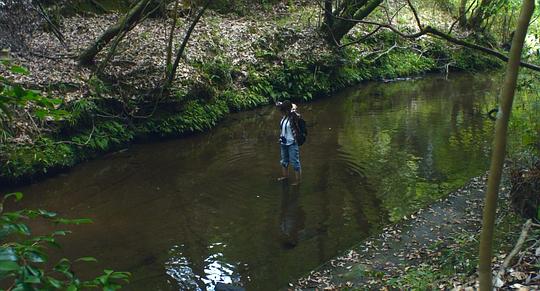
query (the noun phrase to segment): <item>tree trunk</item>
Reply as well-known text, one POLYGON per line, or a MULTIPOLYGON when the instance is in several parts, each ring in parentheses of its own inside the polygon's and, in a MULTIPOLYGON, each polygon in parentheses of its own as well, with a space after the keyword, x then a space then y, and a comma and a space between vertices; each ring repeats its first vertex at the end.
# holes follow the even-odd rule
POLYGON ((340 18, 335 19, 328 33, 328 38, 330 42, 335 44, 339 44, 341 40, 357 23, 353 21, 349 21, 345 19, 361 20, 365 18, 383 2, 383 0, 361 0, 359 1, 344 1, 342 5, 346 5, 346 7, 340 15, 339 14, 340 18))
POLYGON ((491 266, 492 254, 492 244, 495 218, 496 214, 497 199, 504 161, 506 148, 508 123, 511 112, 520 63, 522 48, 531 17, 534 10, 535 0, 524 0, 514 39, 513 40, 505 78, 500 98, 500 107, 496 124, 494 145, 488 180, 488 183, 483 214, 482 228, 480 245, 479 260, 480 291, 492 291, 492 286, 491 266))
POLYGON ((489 8, 489 7, 493 1, 494 0, 482 0, 480 4, 477 9, 474 10, 468 22, 468 28, 473 29, 471 30, 479 31, 482 29, 482 25, 484 21, 485 20, 491 16, 491 13, 487 13, 489 8))
POLYGON ((172 54, 173 40, 174 32, 175 28, 176 28, 178 16, 179 0, 176 0, 173 13, 173 18, 172 22, 168 41, 167 45, 166 66, 166 74, 169 74, 168 73, 172 67, 171 68, 172 54))
POLYGON ((461 27, 465 27, 467 24, 467 9, 466 11, 467 5, 467 0, 461 0, 459 10, 459 24, 461 27))
POLYGON ((324 3, 324 9, 325 9, 324 13, 325 17, 325 21, 326 29, 330 28, 333 26, 333 22, 334 18, 333 13, 332 0, 325 0, 324 3))
POLYGON ((208 7, 211 1, 209 0, 201 9, 191 24, 177 52, 174 63, 171 69, 168 73, 167 78, 163 87, 168 88, 172 83, 178 67, 180 59, 182 56, 188 41, 196 25, 208 7))
POLYGON ((141 17, 143 17, 145 11, 149 11, 153 7, 159 4, 160 0, 140 0, 132 9, 115 24, 110 27, 93 43, 80 54, 78 58, 80 65, 88 65, 92 63, 96 55, 116 36, 120 33, 129 31, 135 26, 141 17))

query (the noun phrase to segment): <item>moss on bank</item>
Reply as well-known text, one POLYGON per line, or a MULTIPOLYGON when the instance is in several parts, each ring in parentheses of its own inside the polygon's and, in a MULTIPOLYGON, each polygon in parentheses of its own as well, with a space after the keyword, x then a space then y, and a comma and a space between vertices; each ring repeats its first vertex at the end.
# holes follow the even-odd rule
MULTIPOLYGON (((247 75, 239 82, 242 72, 225 59, 216 58, 212 61, 196 64, 204 80, 193 83, 190 90, 174 92, 164 99, 154 98, 152 113, 145 117, 118 118, 113 116, 125 108, 114 109, 117 105, 99 96, 99 91, 111 89, 101 82, 94 83, 94 97, 70 104, 65 109, 71 113, 72 119, 69 124, 62 124, 58 130, 51 134, 42 136, 30 145, 2 144, 0 148, 2 162, 0 166, 0 183, 11 184, 27 181, 60 169, 68 168, 82 161, 95 157, 101 153, 120 148, 137 139, 157 137, 176 137, 204 131, 214 126, 230 112, 246 110, 271 103, 277 100, 309 101, 363 81, 387 79, 412 76, 446 69, 447 65, 456 70, 484 70, 501 66, 496 60, 466 49, 451 48, 441 41, 416 44, 417 50, 388 45, 396 41, 389 34, 386 39, 379 40, 378 44, 385 44, 391 49, 381 52, 371 52, 368 56, 353 47, 348 47, 330 54, 307 57, 303 59, 286 59, 276 66, 272 55, 260 53, 260 62, 247 68, 247 75)), ((135 102, 132 106, 148 106, 148 97, 144 104, 135 102)))

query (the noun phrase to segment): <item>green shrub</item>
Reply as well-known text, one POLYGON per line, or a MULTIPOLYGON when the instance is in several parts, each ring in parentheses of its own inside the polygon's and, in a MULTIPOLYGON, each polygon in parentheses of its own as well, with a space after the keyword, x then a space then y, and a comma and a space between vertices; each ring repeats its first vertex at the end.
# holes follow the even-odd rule
POLYGON ((276 95, 280 99, 302 100, 307 101, 312 99, 316 95, 322 95, 328 93, 332 90, 331 82, 327 73, 321 72, 318 66, 305 63, 293 62, 285 62, 282 69, 274 71, 269 78, 276 95))
POLYGON ((474 50, 466 48, 462 48, 451 53, 452 59, 456 67, 461 70, 468 71, 476 71, 488 69, 500 68, 503 63, 491 56, 484 54, 479 53, 474 50))
POLYGON ((381 78, 395 78, 416 75, 433 70, 436 66, 434 60, 405 50, 395 49, 377 59, 373 64, 376 69, 374 76, 381 78))
POLYGON ((0 178, 7 178, 12 179, 32 175, 37 173, 46 174, 50 168, 67 167, 74 165, 76 158, 75 154, 72 149, 68 144, 56 142, 49 138, 43 137, 36 140, 34 144, 25 144, 21 145, 7 144, 0 145, 0 178))
POLYGON ((220 89, 224 89, 229 87, 232 83, 232 63, 226 59, 219 57, 217 57, 208 62, 203 62, 196 65, 202 70, 203 75, 209 84, 220 89))
POLYGON ((96 258, 88 257, 81 257, 72 262, 68 259, 62 258, 54 265, 49 264, 47 253, 50 247, 60 247, 56 237, 69 235, 70 231, 62 230, 57 230, 49 234, 37 236, 33 235, 26 222, 32 219, 40 218, 55 224, 77 224, 91 223, 90 219, 67 219, 59 217, 56 213, 44 210, 29 210, 25 209, 11 212, 3 212, 5 202, 9 198, 13 198, 17 201, 23 198, 21 192, 6 194, 0 202, 0 236, 1 243, 0 248, 0 280, 3 286, 10 286, 9 290, 67 290, 72 291, 90 288, 101 288, 105 290, 113 290, 120 289, 124 283, 128 283, 131 274, 127 272, 118 272, 110 270, 104 270, 104 274, 93 279, 83 280, 77 276, 72 269, 72 265, 78 262, 96 262, 96 258))
POLYGON ((223 93, 221 97, 226 103, 229 108, 234 111, 239 111, 254 108, 264 104, 268 104, 269 99, 261 94, 255 90, 249 90, 240 92, 234 91, 227 91, 223 93))
POLYGON ((186 104, 184 108, 180 113, 172 114, 168 116, 155 117, 140 125, 136 132, 139 134, 146 135, 175 136, 195 132, 201 132, 212 127, 229 112, 229 109, 226 102, 222 100, 216 100, 210 103, 206 103, 196 100, 191 100, 186 104))
POLYGON ((124 125, 116 121, 111 120, 107 120, 97 124, 86 132, 75 136, 71 138, 71 141, 80 147, 79 151, 88 152, 101 152, 109 150, 114 147, 130 141, 134 138, 134 133, 124 125))

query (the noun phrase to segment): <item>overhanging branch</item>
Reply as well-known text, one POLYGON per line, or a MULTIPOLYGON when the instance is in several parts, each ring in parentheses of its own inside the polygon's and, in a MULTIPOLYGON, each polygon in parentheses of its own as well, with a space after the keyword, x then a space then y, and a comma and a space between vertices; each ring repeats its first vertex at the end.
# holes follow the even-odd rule
MULTIPOLYGON (((417 11, 409 0, 407 2, 412 12, 419 27, 419 32, 408 34, 401 31, 392 25, 367 20, 363 20, 341 17, 332 13, 333 17, 340 20, 357 23, 373 25, 390 30, 400 36, 404 38, 414 39, 426 35, 438 37, 455 44, 480 51, 493 56, 503 61, 507 62, 509 58, 501 52, 482 46, 459 39, 449 34, 443 32, 433 27, 429 26, 424 27, 421 23, 417 11)), ((521 61, 520 66, 536 71, 540 72, 540 66, 538 65, 521 61)))

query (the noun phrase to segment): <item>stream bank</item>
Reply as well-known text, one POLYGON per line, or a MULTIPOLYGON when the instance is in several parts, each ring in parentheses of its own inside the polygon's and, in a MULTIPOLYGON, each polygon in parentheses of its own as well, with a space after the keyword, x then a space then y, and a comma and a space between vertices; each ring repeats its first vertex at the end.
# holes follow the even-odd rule
MULTIPOLYGON (((482 208, 487 182, 487 174, 471 179, 468 183, 445 198, 409 216, 405 216, 399 223, 383 229, 382 233, 363 242, 311 272, 296 282, 290 284, 290 289, 299 290, 447 290, 478 290, 477 257, 482 215, 482 208)), ((525 220, 512 210, 509 194, 511 186, 506 178, 501 186, 494 238, 494 255, 493 270, 494 274, 499 271, 503 262, 518 240, 525 220)), ((495 285, 502 290, 537 290, 540 286, 540 277, 537 273, 538 268, 533 266, 538 257, 537 245, 540 237, 537 230, 528 236, 528 243, 520 250, 521 258, 513 260, 510 268, 506 267, 506 273, 497 279, 495 285)))

